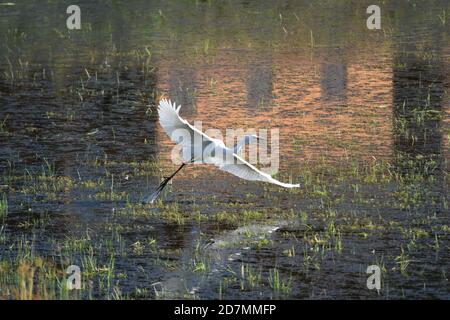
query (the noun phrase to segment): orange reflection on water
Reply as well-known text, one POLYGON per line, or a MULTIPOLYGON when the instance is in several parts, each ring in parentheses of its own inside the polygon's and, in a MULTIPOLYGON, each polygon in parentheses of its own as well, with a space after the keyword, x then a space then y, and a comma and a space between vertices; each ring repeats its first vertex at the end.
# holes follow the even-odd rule
MULTIPOLYGON (((340 54, 331 57, 325 53, 312 56, 303 52, 275 53, 256 58, 253 53, 223 51, 212 61, 205 61, 199 58, 193 63, 179 68, 191 68, 195 77, 184 86, 195 88, 195 106, 183 106, 181 112, 190 122, 201 121, 203 130, 210 128, 220 129, 224 134, 226 129, 263 129, 280 128, 280 162, 282 166, 290 168, 300 166, 304 160, 317 160, 323 157, 337 161, 342 157, 355 158, 360 160, 374 157, 379 158, 391 157, 392 151, 392 71, 390 65, 382 54, 373 54, 349 58, 345 52, 345 59, 340 54), (249 104, 250 97, 271 97, 271 101, 264 101, 256 105, 249 104)), ((158 88, 167 97, 174 91, 173 82, 168 75, 176 73, 174 61, 166 60, 158 65, 158 88)), ((173 145, 158 125, 158 140, 161 146, 162 158, 167 158, 173 145)))

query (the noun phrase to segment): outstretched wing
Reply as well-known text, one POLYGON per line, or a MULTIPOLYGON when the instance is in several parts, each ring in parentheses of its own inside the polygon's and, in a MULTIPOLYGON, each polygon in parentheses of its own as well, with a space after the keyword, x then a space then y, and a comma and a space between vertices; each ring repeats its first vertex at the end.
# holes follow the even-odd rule
POLYGON ((179 142, 176 134, 176 130, 183 129, 189 131, 194 139, 194 135, 198 135, 200 137, 204 140, 212 141, 211 138, 199 130, 184 119, 180 117, 180 111, 181 105, 177 107, 176 105, 169 100, 163 99, 159 102, 158 110, 159 118, 159 122, 167 134, 173 142, 189 145, 193 143, 186 141, 179 142))
POLYGON ((181 146, 183 150, 182 151, 184 162, 197 161, 203 162, 203 151, 205 146, 212 142, 213 139, 179 116, 179 112, 181 105, 176 108, 176 104, 171 102, 170 100, 162 99, 159 104, 158 111, 160 123, 164 130, 171 139, 174 142, 181 146))
POLYGON ((287 188, 301 187, 297 184, 284 183, 275 179, 268 174, 261 171, 254 166, 243 159, 239 156, 233 152, 232 159, 234 161, 216 161, 215 164, 217 166, 222 170, 230 173, 243 179, 253 181, 259 181, 266 182, 278 185, 287 188))

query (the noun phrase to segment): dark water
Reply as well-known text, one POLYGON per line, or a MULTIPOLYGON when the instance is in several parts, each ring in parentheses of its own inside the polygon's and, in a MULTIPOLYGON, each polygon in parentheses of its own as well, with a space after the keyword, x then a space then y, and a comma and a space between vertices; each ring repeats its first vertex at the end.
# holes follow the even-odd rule
MULTIPOLYGON (((449 1, 386 2, 382 7, 382 30, 367 30, 366 23, 368 2, 341 1, 227 2, 203 1, 126 1, 80 1, 82 30, 66 30, 66 3, 26 1, 0 7, 0 187, 9 204, 0 234, 0 259, 12 268, 1 268, 0 297, 15 298, 13 274, 21 254, 21 242, 30 245, 34 254, 61 271, 72 263, 87 268, 89 258, 94 258, 99 267, 83 276, 86 287, 75 298, 376 298, 449 298, 449 180, 448 171, 450 130, 449 113, 449 1), (176 167, 169 159, 173 145, 157 123, 156 104, 160 97, 168 97, 182 105, 182 117, 203 121, 203 128, 278 128, 280 133, 280 179, 302 183, 302 189, 291 192, 262 184, 246 182, 208 167, 189 167, 176 178, 162 205, 142 207, 135 203, 176 167), (373 264, 382 266, 382 288, 379 293, 366 289, 366 267, 373 264), (280 289, 274 283, 275 271, 288 289, 280 289), (223 213, 239 217, 238 222, 220 218, 223 213), (76 242, 86 246, 69 250, 65 248, 76 242), (258 217, 245 219, 247 212, 259 212, 258 217), (104 269, 112 271, 106 281, 104 269)), ((32 297, 43 297, 38 288, 32 297)))

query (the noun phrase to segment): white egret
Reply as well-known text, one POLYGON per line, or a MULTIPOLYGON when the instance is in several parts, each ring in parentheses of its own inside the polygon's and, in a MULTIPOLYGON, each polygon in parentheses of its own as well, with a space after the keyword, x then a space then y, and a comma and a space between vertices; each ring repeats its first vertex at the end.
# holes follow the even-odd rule
POLYGON ((221 140, 212 138, 208 136, 179 116, 180 106, 176 107, 170 100, 162 99, 159 104, 158 111, 160 124, 164 130, 175 143, 179 144, 182 148, 183 163, 172 175, 164 179, 156 190, 150 195, 144 198, 143 203, 153 203, 157 198, 167 184, 184 166, 190 163, 195 163, 214 164, 220 169, 246 180, 267 182, 287 188, 299 187, 301 185, 280 182, 272 177, 268 174, 261 171, 238 155, 239 151, 246 145, 259 138, 255 135, 246 135, 232 148, 227 147, 221 140))

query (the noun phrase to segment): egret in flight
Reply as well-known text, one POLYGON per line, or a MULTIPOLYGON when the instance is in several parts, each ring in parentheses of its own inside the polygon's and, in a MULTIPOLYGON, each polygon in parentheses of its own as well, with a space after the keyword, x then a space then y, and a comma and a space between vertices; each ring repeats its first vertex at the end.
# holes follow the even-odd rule
POLYGON ((185 165, 192 163, 214 164, 220 169, 246 180, 267 182, 287 188, 299 187, 301 185, 280 182, 272 177, 268 174, 261 171, 238 155, 241 149, 252 142, 260 139, 255 135, 246 135, 232 148, 227 147, 221 140, 210 137, 180 117, 179 113, 181 106, 177 106, 169 100, 162 99, 158 105, 159 122, 172 141, 178 144, 182 147, 182 153, 183 161, 180 167, 171 175, 163 180, 155 191, 151 194, 143 199, 143 203, 153 203, 158 197, 168 183, 185 165))

